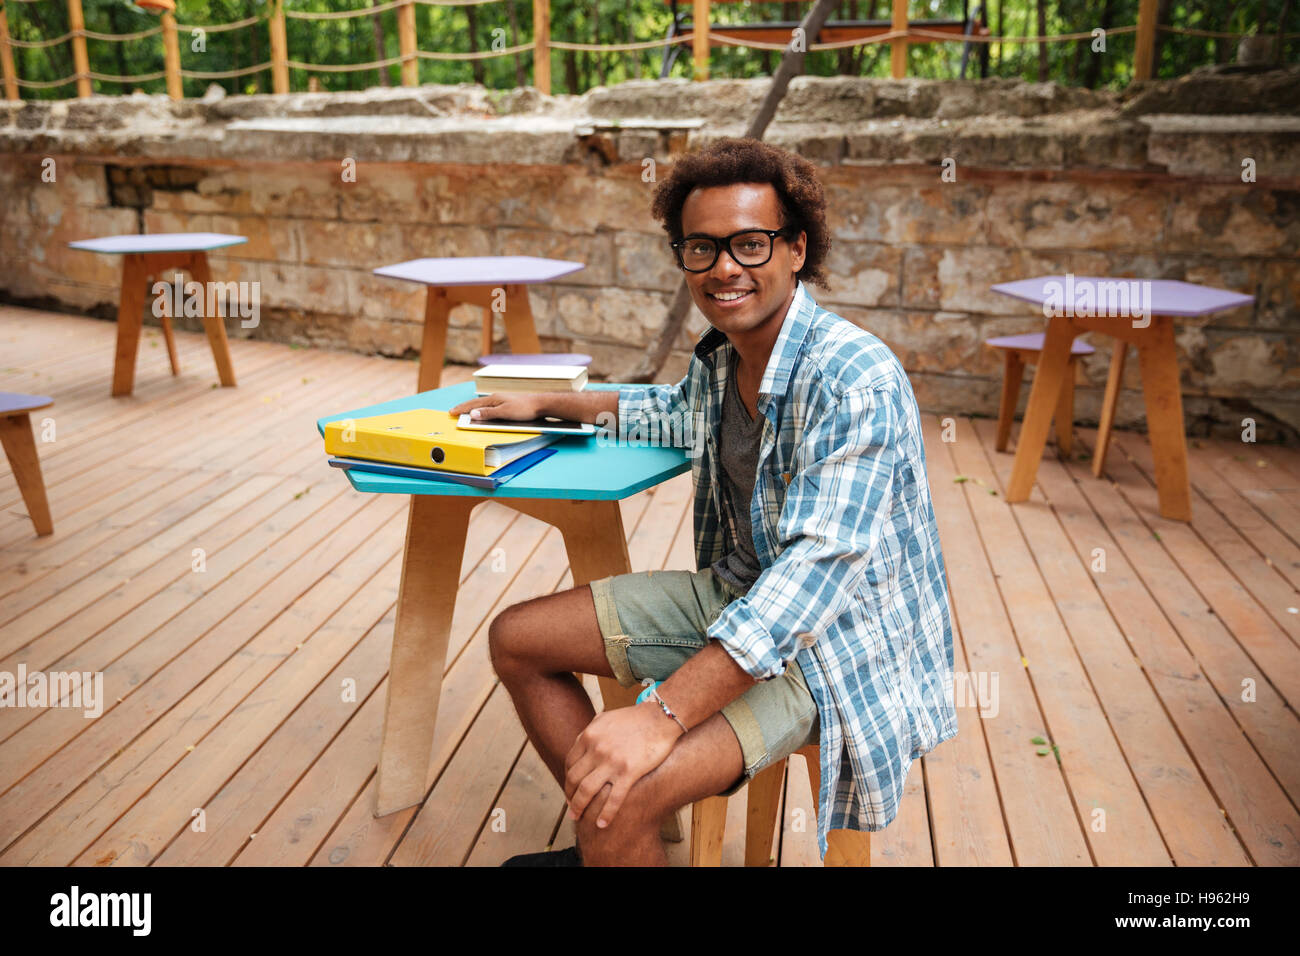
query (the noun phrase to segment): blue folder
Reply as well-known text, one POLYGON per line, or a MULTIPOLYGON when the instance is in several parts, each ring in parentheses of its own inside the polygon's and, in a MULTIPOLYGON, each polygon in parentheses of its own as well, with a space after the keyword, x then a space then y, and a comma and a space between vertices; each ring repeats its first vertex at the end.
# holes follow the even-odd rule
POLYGON ((494 490, 515 476, 555 453, 556 447, 547 446, 523 456, 485 476, 391 464, 361 459, 333 457, 328 458, 329 465, 346 470, 357 470, 408 478, 414 478, 468 485, 494 490))

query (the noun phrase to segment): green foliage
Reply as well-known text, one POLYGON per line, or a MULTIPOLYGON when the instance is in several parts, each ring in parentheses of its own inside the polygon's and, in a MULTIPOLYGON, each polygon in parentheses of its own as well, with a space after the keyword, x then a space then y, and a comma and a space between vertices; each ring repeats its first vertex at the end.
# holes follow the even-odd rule
MULTIPOLYGON (((194 71, 219 72, 242 69, 269 61, 268 0, 176 0, 182 67, 194 71), (234 22, 254 15, 262 19, 249 27, 206 35, 203 50, 187 27, 234 22)), ((1132 80, 1134 34, 1107 35, 1105 53, 1094 52, 1092 39, 1047 44, 1046 62, 1041 64, 1037 44, 990 44, 988 75, 1038 81, 1043 70, 1049 80, 1072 86, 1122 87, 1132 80)), ((436 52, 466 52, 527 43, 532 35, 532 3, 527 0, 503 0, 476 6, 416 6, 419 49, 436 52)), ((363 64, 399 55, 397 13, 394 9, 377 15, 337 20, 286 20, 289 60, 324 65, 363 64)), ((666 0, 551 0, 553 39, 611 44, 665 37, 673 15, 666 0)), ((1087 32, 1136 24, 1139 0, 986 0, 989 32, 1021 37, 1038 33, 1038 4, 1043 3, 1047 35, 1087 32)), ((1285 12, 1284 32, 1300 32, 1300 0, 1161 0, 1164 24, 1210 31, 1275 33, 1285 12)), ((552 51, 552 92, 581 93, 595 86, 659 77, 663 48, 629 52, 552 51)), ((419 60, 421 83, 478 82, 497 91, 533 82, 533 54, 529 50, 475 61, 419 60)), ((163 38, 157 35, 120 42, 87 39, 91 71, 116 77, 163 71, 163 38)), ((1157 36, 1157 76, 1173 78, 1204 64, 1232 61, 1237 41, 1159 32, 1157 36)), ((805 61, 806 74, 889 76, 889 44, 875 44, 853 49, 812 52, 805 61)), ((6 4, 11 35, 22 42, 46 39, 69 32, 65 0, 6 4)), ((154 29, 160 20, 127 0, 82 0, 87 30, 118 34, 154 29)), ((75 72, 70 42, 44 49, 15 48, 17 74, 26 81, 51 82, 75 72)), ((758 77, 773 73, 781 53, 720 45, 711 52, 711 77, 758 77)), ((909 48, 908 76, 952 79, 960 74, 961 43, 918 43, 909 48)), ((714 21, 761 23, 802 18, 809 2, 714 2, 714 21)), ((291 89, 305 90, 313 74, 323 90, 360 90, 382 83, 380 68, 334 73, 290 70, 291 89)), ((911 18, 960 20, 979 0, 911 0, 911 18)), ((832 19, 889 19, 890 0, 841 0, 832 19)), ((363 8, 372 0, 285 0, 289 11, 334 12, 363 8)), ((218 81, 230 94, 270 91, 270 72, 265 71, 218 81)), ((95 93, 165 92, 164 78, 126 83, 94 80, 95 93)), ((58 98, 76 95, 74 82, 50 89, 23 89, 26 98, 58 98)), ((690 78, 691 56, 687 45, 674 62, 670 76, 690 78)), ((186 78, 185 96, 201 96, 212 80, 186 78)), ((1300 42, 1293 38, 1284 45, 1284 61, 1297 61, 1300 42)), ((973 44, 966 76, 979 76, 978 44, 973 44)), ((398 63, 383 69, 389 86, 401 83, 398 63)), ((690 0, 679 0, 680 9, 690 11, 690 0)))

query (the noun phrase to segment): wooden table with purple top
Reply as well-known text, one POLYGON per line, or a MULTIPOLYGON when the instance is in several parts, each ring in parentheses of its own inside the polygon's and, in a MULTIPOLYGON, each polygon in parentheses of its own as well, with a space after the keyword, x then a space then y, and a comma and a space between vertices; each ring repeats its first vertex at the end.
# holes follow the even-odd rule
POLYGON ((1093 464, 1094 476, 1102 473, 1119 395, 1128 344, 1137 347, 1149 437, 1152 448, 1160 514, 1165 518, 1187 521, 1191 519, 1186 441, 1174 324, 1175 318, 1207 315, 1253 303, 1254 296, 1172 280, 1069 276, 1041 276, 992 286, 993 291, 1042 306, 1050 321, 1018 440, 1007 496, 1008 502, 1022 502, 1029 498, 1067 368, 1073 339, 1084 331, 1100 332, 1116 339, 1103 402, 1093 464))
POLYGON ((481 306, 485 310, 481 354, 491 353, 494 311, 502 311, 508 340, 513 353, 542 353, 529 301, 527 285, 551 280, 586 268, 584 263, 527 256, 423 258, 374 269, 376 275, 421 283, 428 286, 417 392, 438 388, 445 356, 449 315, 453 306, 464 303, 481 306))
MULTIPOLYGON (((121 235, 69 242, 70 248, 123 256, 117 327, 116 351, 111 396, 123 396, 132 394, 144 303, 151 279, 164 280, 166 270, 186 270, 204 290, 202 318, 222 386, 234 387, 236 383, 222 315, 208 315, 206 305, 211 278, 206 251, 247 242, 246 236, 215 233, 155 233, 121 235)), ((173 376, 180 373, 169 313, 160 316, 173 376)))

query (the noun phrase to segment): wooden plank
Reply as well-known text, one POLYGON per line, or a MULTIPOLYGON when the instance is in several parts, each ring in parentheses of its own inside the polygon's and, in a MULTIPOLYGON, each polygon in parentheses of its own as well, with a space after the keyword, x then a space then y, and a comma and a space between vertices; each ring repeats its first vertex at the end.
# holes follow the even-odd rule
POLYGON ((446 769, 389 860, 392 866, 431 866, 462 865, 472 851, 479 829, 492 813, 503 782, 522 750, 526 737, 504 686, 498 684, 446 769))
MULTIPOLYGON (((1091 575, 1105 575, 1116 569, 1107 564, 1098 564, 1096 554, 1077 555, 1055 513, 1039 506, 1011 509, 1069 631, 1100 705, 1111 725, 1176 866, 1245 865, 1249 862, 1188 750, 1107 606, 1091 575)), ((1107 834, 1123 837, 1129 819, 1113 806, 1084 807, 1083 818, 1086 827, 1104 826, 1107 834)), ((1002 485, 1009 479, 1010 463, 1001 455, 988 456, 1002 485)), ((993 436, 986 422, 974 422, 975 429, 986 449, 993 436)), ((1053 497, 1055 511, 1081 506, 1077 500, 1053 497)), ((1060 466, 1045 462, 1044 470, 1050 473, 1060 466)))
POLYGON ((957 470, 971 480, 963 484, 976 525, 1014 631, 1025 668, 1044 717, 1044 738, 1053 744, 1092 854, 1099 866, 1169 866, 1170 857, 1073 643, 1089 639, 1092 635, 1068 633, 1017 522, 1020 512, 1042 512, 1044 506, 1032 500, 1011 510, 997 488, 998 484, 978 437, 966 418, 956 422, 956 440, 950 444, 957 470), (1089 826, 1094 808, 1107 808, 1105 829, 1089 826))
POLYGON ((1197 449, 1195 457, 1220 475, 1284 536, 1294 544, 1300 545, 1300 507, 1289 501, 1286 492, 1295 488, 1288 474, 1275 469, 1271 472, 1252 463, 1256 456, 1244 446, 1241 452, 1231 453, 1217 443, 1208 443, 1197 449))
MULTIPOLYGON (((1118 541, 1134 538, 1135 518, 1125 520, 1123 503, 1112 503, 1120 497, 1109 485, 1056 462, 1046 462, 1039 476, 1039 486, 1068 534, 1080 559, 1092 563, 1094 548, 1104 549, 1107 570, 1093 579, 1129 643, 1234 831, 1255 864, 1294 865, 1300 858, 1300 847, 1294 842, 1300 823, 1294 807, 1257 753, 1243 739, 1240 727, 1177 634, 1137 570, 1149 556, 1131 557, 1118 541)), ((1182 616, 1186 609, 1178 608, 1174 615, 1182 616)))
POLYGON ((154 865, 191 866, 229 863, 246 844, 255 843, 261 832, 261 825, 288 789, 308 770, 318 756, 351 719, 385 677, 385 657, 391 643, 393 616, 391 610, 356 644, 219 790, 203 803, 204 829, 197 832, 192 824, 183 828, 154 859, 154 865), (349 692, 356 694, 353 701, 344 699, 349 692))
MULTIPOLYGON (((1013 865, 1017 860, 1004 817, 1003 794, 1006 785, 994 765, 990 736, 999 730, 980 717, 980 708, 968 706, 963 694, 955 700, 959 729, 956 737, 939 745, 923 758, 936 865, 1013 865)), ((974 641, 984 641, 983 632, 998 626, 988 603, 979 601, 980 593, 993 594, 991 575, 978 541, 966 499, 955 479, 956 473, 947 444, 941 440, 939 425, 930 415, 922 418, 929 483, 948 574, 954 629, 954 672, 972 676, 972 683, 978 685, 977 669, 986 671, 985 686, 992 688, 990 669, 967 650, 974 641), (968 611, 960 596, 970 591, 975 599, 968 611)))
POLYGON ((1153 518, 1156 507, 1154 488, 1141 480, 1142 475, 1128 459, 1112 468, 1119 489, 1173 559, 1229 634, 1264 674, 1293 712, 1300 704, 1300 649, 1281 627, 1278 619, 1288 617, 1284 609, 1290 603, 1293 607, 1297 594, 1216 514, 1199 515, 1195 527, 1153 518), (1273 583, 1274 606, 1267 609, 1255 600, 1246 582, 1273 583))
MULTIPOLYGON (((1192 478, 1193 486, 1203 500, 1213 506, 1213 513, 1222 516, 1222 524, 1210 515, 1202 516, 1199 510, 1194 514, 1192 525, 1204 537, 1213 536, 1215 550, 1223 556, 1220 546, 1229 547, 1226 540, 1230 537, 1222 528, 1226 524, 1255 550, 1266 566, 1273 569, 1293 591, 1300 592, 1300 547, 1280 532, 1278 528, 1245 499, 1215 466, 1200 459, 1200 452, 1206 442, 1200 439, 1191 441, 1192 478)), ((1126 454, 1151 476, 1149 447, 1138 437, 1122 436, 1121 442, 1126 454)), ((1247 567, 1255 560, 1234 550, 1229 564, 1234 567, 1240 559, 1247 567)), ((1247 583, 1249 587, 1256 583, 1252 573, 1247 583)), ((1282 625, 1297 617, 1288 614, 1282 625)))
MULTIPOLYGON (((340 508, 339 525, 319 524, 319 535, 302 532, 290 538, 245 572, 260 585, 252 589, 245 580, 228 586, 244 591, 236 612, 214 622, 199 618, 199 635, 188 633, 182 620, 163 628, 172 646, 156 637, 141 651, 166 663, 152 679, 131 681, 133 661, 119 662, 133 692, 45 760, 38 769, 0 796, 0 847, 7 846, 53 806, 58 806, 14 848, 5 851, 0 860, 30 861, 36 856, 65 863, 188 752, 200 712, 228 713, 349 596, 336 582, 368 579, 385 561, 386 536, 392 537, 394 553, 400 536, 395 504, 355 495, 356 513, 340 508), (289 559, 283 573, 274 573, 276 559, 289 559), (378 527, 381 537, 370 539, 378 527)), ((9 740, 0 745, 0 762, 8 763, 9 740)), ((146 660, 142 672, 157 666, 146 660)))
MULTIPOLYGON (((1278 692, 1244 652, 1180 568, 1173 561, 1133 507, 1108 484, 1089 479, 1080 486, 1195 659, 1196 666, 1224 700, 1239 725, 1293 799, 1300 795, 1300 751, 1294 745, 1300 737, 1300 721, 1278 692), (1243 682, 1247 678, 1255 679, 1256 700, 1244 701, 1243 682)), ((1151 515, 1152 527, 1168 530, 1169 526, 1151 515)), ((1141 481, 1130 469, 1129 476, 1141 481)))
MULTIPOLYGON (((308 508, 314 511, 317 503, 304 504, 305 487, 301 481, 284 480, 202 536, 205 570, 197 572, 188 542, 141 574, 132 577, 96 601, 90 602, 17 653, 29 670, 99 671, 225 582, 304 517, 308 508)), ((0 712, 0 740, 38 716, 42 711, 17 709, 0 712)))
POLYGON ((189 496, 168 512, 176 519, 161 529, 144 527, 134 536, 125 531, 120 537, 123 543, 110 562, 86 575, 79 569, 55 571, 0 600, 0 653, 9 653, 65 620, 78 608, 104 595, 120 581, 142 573, 168 553, 191 541, 229 514, 246 505, 273 485, 276 481, 269 476, 254 476, 210 500, 189 496), (59 601, 49 600, 57 594, 59 601))
POLYGON ((212 728, 193 745, 193 749, 73 862, 83 864, 142 865, 152 862, 167 843, 191 822, 191 808, 203 806, 221 786, 250 756, 307 691, 321 681, 341 654, 358 643, 361 636, 383 617, 396 600, 396 551, 391 530, 382 529, 375 544, 380 555, 392 558, 372 577, 362 578, 363 586, 291 652, 292 667, 276 667, 235 709, 226 713, 204 711, 200 725, 212 728))

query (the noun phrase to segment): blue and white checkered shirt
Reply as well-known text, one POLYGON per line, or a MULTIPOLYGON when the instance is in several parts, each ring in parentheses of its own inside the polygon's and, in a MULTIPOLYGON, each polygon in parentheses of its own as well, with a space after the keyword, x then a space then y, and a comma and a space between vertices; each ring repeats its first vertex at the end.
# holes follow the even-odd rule
MULTIPOLYGON (((729 603, 708 631, 755 680, 773 679, 798 655, 820 715, 821 785, 817 843, 824 858, 830 829, 880 830, 896 817, 911 762, 958 732, 952 697, 953 641, 945 571, 927 479, 919 413, 909 381, 894 353, 878 338, 815 303, 800 281, 759 387, 757 410, 764 420, 751 512, 752 538, 763 571, 745 596, 729 603)), ((674 385, 622 386, 618 398, 618 430, 623 441, 656 441, 691 449, 697 570, 704 570, 734 546, 735 532, 720 505, 719 429, 732 344, 712 326, 699 339, 685 378, 674 385)))

